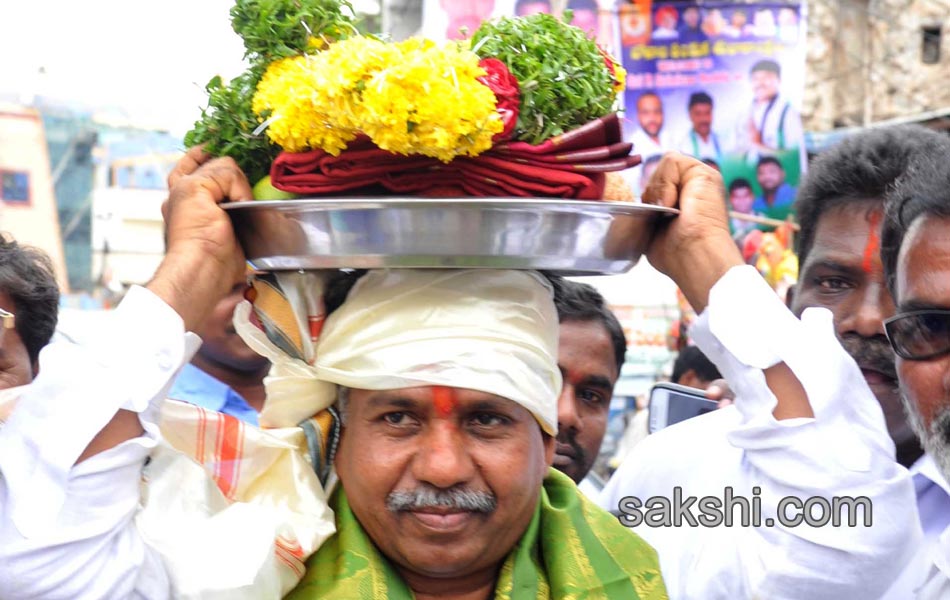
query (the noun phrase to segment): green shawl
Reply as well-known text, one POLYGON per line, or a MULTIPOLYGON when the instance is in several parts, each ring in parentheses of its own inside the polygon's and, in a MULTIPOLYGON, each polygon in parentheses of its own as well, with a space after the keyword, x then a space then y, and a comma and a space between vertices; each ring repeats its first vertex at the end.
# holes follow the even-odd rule
MULTIPOLYGON (((586 499, 569 478, 552 468, 545 480, 538 507, 524 535, 506 559, 500 571, 494 596, 495 600, 547 599, 601 599, 650 600, 667 598, 655 551, 637 535, 621 525, 618 520, 586 499)), ((338 489, 331 499, 338 531, 307 561, 307 571, 299 586, 286 597, 295 600, 307 600, 317 598, 390 600, 411 600, 413 595, 389 561, 381 555, 353 515, 342 489, 338 489)))

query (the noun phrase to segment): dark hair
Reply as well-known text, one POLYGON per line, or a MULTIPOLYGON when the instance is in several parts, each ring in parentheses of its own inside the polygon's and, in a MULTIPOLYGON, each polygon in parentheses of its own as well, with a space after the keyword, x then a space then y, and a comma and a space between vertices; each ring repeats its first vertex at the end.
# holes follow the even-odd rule
POLYGON ((58 317, 59 291, 52 264, 48 256, 39 249, 20 245, 14 240, 0 234, 0 291, 8 296, 14 304, 15 328, 26 349, 33 366, 36 366, 40 350, 49 343, 54 333, 58 317))
POLYGON ((708 157, 700 159, 702 160, 700 161, 716 170, 721 172, 721 168, 718 162, 714 159, 708 157))
POLYGON ((699 104, 707 104, 711 106, 713 105, 713 101, 711 96, 708 93, 701 91, 695 92, 690 95, 688 103, 688 110, 699 104))
POLYGON ((779 167, 784 171, 784 168, 779 160, 773 156, 767 155, 761 157, 758 161, 756 167, 757 169, 764 165, 769 164, 773 164, 779 167))
POLYGON ((831 148, 822 152, 810 165, 797 194, 795 210, 801 230, 796 237, 796 249, 800 264, 805 264, 814 242, 814 237, 821 217, 829 211, 860 201, 883 202, 887 193, 915 157, 935 155, 947 160, 947 136, 918 125, 903 125, 872 129, 850 136, 831 148))
POLYGON ((881 257, 888 288, 895 300, 896 274, 898 257, 907 231, 917 219, 927 216, 950 218, 950 140, 945 139, 946 144, 942 152, 929 153, 914 158, 905 173, 896 182, 885 198, 886 216, 882 231, 881 257))
POLYGON ((694 346, 688 346, 681 350, 674 363, 671 378, 672 383, 678 383, 685 373, 690 370, 694 371, 698 377, 704 381, 711 382, 722 377, 715 365, 708 359, 698 347, 694 346))
POLYGON ((617 318, 608 307, 603 297, 595 288, 587 284, 568 280, 548 274, 546 276, 554 287, 554 300, 560 322, 570 321, 593 322, 600 322, 607 331, 612 343, 618 376, 625 361, 627 342, 621 326, 617 318))
POLYGON ((753 64, 750 70, 750 74, 761 71, 771 72, 779 76, 781 75, 781 69, 779 65, 776 61, 768 59, 762 59, 753 64))
POLYGON ((747 179, 739 177, 731 181, 728 187, 729 194, 732 194, 736 190, 744 188, 752 189, 751 183, 747 179))
POLYGON ((638 97, 634 105, 637 105, 642 98, 649 97, 654 97, 663 102, 659 95, 655 90, 646 90, 641 93, 638 97))

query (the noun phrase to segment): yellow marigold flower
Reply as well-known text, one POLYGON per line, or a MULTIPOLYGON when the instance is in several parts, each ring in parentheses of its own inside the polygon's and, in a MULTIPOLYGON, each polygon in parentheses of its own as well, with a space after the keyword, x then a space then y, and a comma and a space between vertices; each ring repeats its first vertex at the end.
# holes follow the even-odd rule
POLYGON ((317 147, 336 156, 360 131, 370 137, 379 147, 395 153, 432 156, 447 162, 459 155, 474 156, 492 147, 492 137, 504 128, 497 111, 494 94, 476 79, 485 73, 479 66, 479 57, 463 46, 455 43, 440 45, 428 40, 417 38, 394 44, 363 37, 354 37, 332 44, 320 54, 283 59, 270 65, 257 88, 253 101, 253 110, 262 119, 268 119, 268 137, 285 150, 295 152, 317 147))
POLYGON ((627 72, 619 62, 614 62, 614 75, 615 79, 614 92, 618 95, 624 92, 626 85, 626 80, 627 72))

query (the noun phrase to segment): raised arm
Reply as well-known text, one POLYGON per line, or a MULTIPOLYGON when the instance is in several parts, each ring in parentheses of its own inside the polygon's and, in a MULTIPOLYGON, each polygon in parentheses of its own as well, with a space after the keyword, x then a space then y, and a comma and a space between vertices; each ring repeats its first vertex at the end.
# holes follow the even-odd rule
POLYGON ((0 598, 168 598, 170 583, 160 559, 145 545, 133 522, 139 508, 142 467, 158 438, 157 412, 178 369, 192 354, 201 340, 185 332, 199 322, 230 287, 236 273, 243 268, 243 257, 225 212, 216 205, 222 201, 250 199, 249 184, 231 159, 211 159, 196 149, 189 152, 170 179, 170 196, 164 210, 168 229, 168 253, 147 288, 134 288, 105 322, 95 339, 81 346, 67 341, 55 343, 41 352, 41 372, 22 397, 0 434, 0 598))

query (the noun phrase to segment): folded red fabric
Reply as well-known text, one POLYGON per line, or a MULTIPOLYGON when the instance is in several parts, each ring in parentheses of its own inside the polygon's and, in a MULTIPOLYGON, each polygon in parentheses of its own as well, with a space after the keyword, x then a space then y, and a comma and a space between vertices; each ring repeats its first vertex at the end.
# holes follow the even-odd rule
POLYGON ((536 145, 519 142, 503 142, 477 157, 459 157, 448 163, 427 157, 398 155, 380 149, 365 137, 355 140, 338 156, 334 157, 321 150, 298 153, 281 153, 272 165, 271 182, 277 189, 314 197, 330 195, 375 193, 379 191, 414 196, 443 196, 456 194, 481 197, 553 197, 596 200, 603 197, 606 172, 620 170, 640 164, 640 156, 631 154, 632 144, 622 142, 622 129, 617 114, 612 114, 536 145))

